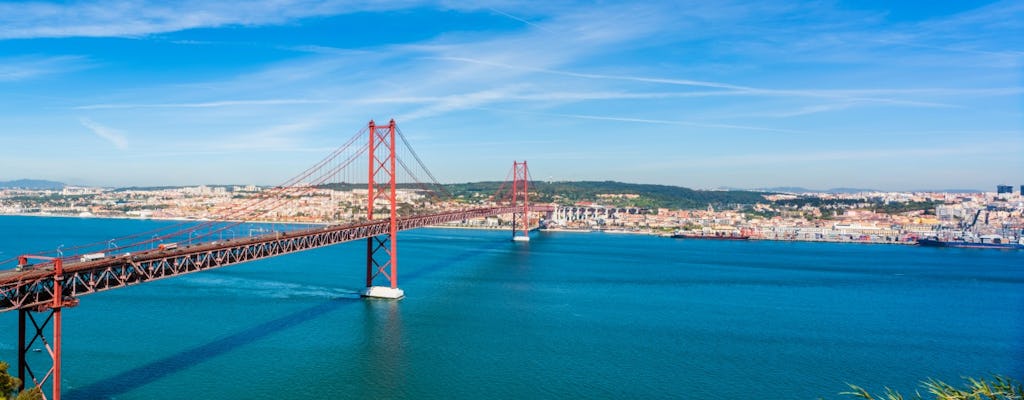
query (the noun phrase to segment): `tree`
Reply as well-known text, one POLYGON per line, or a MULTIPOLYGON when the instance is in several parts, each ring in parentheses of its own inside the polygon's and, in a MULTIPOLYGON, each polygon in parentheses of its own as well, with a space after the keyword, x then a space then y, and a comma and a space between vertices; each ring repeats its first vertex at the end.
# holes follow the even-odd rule
POLYGON ((28 390, 22 391, 18 395, 14 400, 42 400, 43 398, 41 389, 37 386, 28 390))
POLYGON ((5 362, 0 361, 0 400, 42 400, 42 393, 39 387, 37 387, 17 393, 17 389, 21 384, 21 380, 17 378, 10 376, 8 372, 9 365, 5 362))
MULTIPOLYGON (((984 379, 966 378, 966 384, 964 388, 957 388, 942 381, 931 379, 920 384, 935 400, 1019 400, 1024 399, 1024 385, 1014 379, 999 375, 993 375, 991 382, 984 379)), ((924 400, 920 393, 915 393, 913 397, 906 397, 891 388, 886 387, 884 395, 874 396, 860 386, 849 384, 851 391, 839 393, 869 400, 900 400, 909 399, 924 400)))

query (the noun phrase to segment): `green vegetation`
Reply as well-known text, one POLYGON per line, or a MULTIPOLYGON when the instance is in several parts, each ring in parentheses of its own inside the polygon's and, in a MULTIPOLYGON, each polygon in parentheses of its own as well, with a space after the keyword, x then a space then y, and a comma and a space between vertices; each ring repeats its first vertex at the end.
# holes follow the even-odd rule
POLYGON ((791 209, 798 209, 806 207, 818 208, 822 214, 822 219, 828 219, 838 212, 841 216, 843 209, 858 210, 868 210, 879 213, 892 214, 898 214, 916 211, 924 211, 924 214, 934 214, 935 207, 942 203, 935 201, 909 202, 884 202, 878 198, 844 199, 827 199, 816 197, 800 197, 793 199, 777 200, 773 204, 779 207, 791 209))
MULTIPOLYGON (((963 388, 958 388, 941 381, 932 379, 921 383, 921 387, 936 400, 1019 400, 1024 399, 1024 385, 1014 379, 999 375, 993 375, 991 382, 984 379, 967 378, 963 388)), ((860 386, 850 384, 851 391, 839 393, 868 400, 895 400, 912 399, 925 400, 920 393, 915 393, 913 397, 906 397, 887 386, 883 395, 872 395, 860 386)))
POLYGON ((867 206, 872 203, 866 199, 826 199, 818 197, 799 197, 794 199, 778 200, 773 203, 779 206, 794 208, 799 208, 807 206, 818 208, 829 206, 833 207, 854 208, 861 206, 867 206))
POLYGON ((37 387, 17 393, 17 388, 21 385, 21 381, 17 378, 10 376, 8 372, 9 365, 6 362, 0 361, 0 400, 38 400, 42 399, 42 391, 37 387))
POLYGON ((690 222, 685 223, 680 229, 686 231, 691 231, 700 230, 704 227, 701 225, 690 222))
MULTIPOLYGON (((607 181, 555 182, 530 182, 531 201, 557 203, 563 205, 570 205, 583 201, 595 202, 603 205, 618 206, 633 206, 654 209, 660 208, 681 209, 702 209, 710 205, 717 208, 721 208, 765 202, 762 192, 731 190, 725 191, 697 190, 674 186, 646 184, 637 184, 607 181)), ((493 195, 502 186, 502 182, 476 182, 445 185, 456 198, 475 199, 485 199, 493 195)), ((507 183, 504 190, 509 190, 507 183)))
MULTIPOLYGON (((769 201, 763 196, 773 193, 741 190, 698 190, 677 186, 600 181, 554 182, 530 181, 531 201, 541 203, 555 203, 561 205, 573 205, 580 202, 590 202, 606 206, 623 207, 637 207, 655 210, 660 208, 675 209, 704 209, 711 206, 718 210, 727 209, 743 210, 747 219, 760 218, 770 218, 781 215, 780 211, 816 209, 820 211, 820 218, 815 211, 813 217, 803 213, 798 215, 809 219, 832 219, 843 214, 844 210, 868 210, 880 213, 895 214, 917 211, 932 215, 939 202, 934 201, 914 202, 886 202, 880 197, 844 198, 840 199, 803 195, 795 198, 769 201), (752 210, 754 204, 770 204, 770 209, 752 210)), ((405 183, 396 185, 400 189, 426 189, 441 192, 447 191, 450 197, 442 193, 439 197, 469 203, 475 203, 488 200, 501 189, 500 197, 506 197, 511 189, 510 182, 484 181, 436 186, 405 183)), ((321 188, 346 191, 366 188, 365 183, 332 183, 317 186, 321 188)))
POLYGON ((925 211, 926 214, 933 211, 940 202, 930 201, 926 201, 924 202, 917 202, 897 203, 893 202, 875 205, 870 208, 874 212, 890 214, 896 214, 913 211, 925 211))
POLYGON ((767 210, 747 209, 743 211, 745 220, 760 219, 770 219, 775 217, 781 215, 779 212, 767 210))

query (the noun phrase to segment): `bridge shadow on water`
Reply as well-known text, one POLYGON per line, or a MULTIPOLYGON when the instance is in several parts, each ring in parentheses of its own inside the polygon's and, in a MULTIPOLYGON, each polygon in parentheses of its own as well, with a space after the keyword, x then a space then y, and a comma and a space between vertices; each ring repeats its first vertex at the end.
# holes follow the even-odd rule
MULTIPOLYGON (((342 298, 331 299, 302 310, 268 321, 201 345, 186 349, 171 355, 131 369, 105 379, 65 391, 67 398, 106 399, 121 395, 214 358, 224 355, 236 349, 339 309, 344 306, 363 303, 361 298, 342 298)), ((400 275, 403 281, 413 280, 452 265, 480 256, 484 251, 509 245, 504 240, 472 248, 455 254, 404 275, 400 275)))
POLYGON ((88 399, 107 398, 118 396, 205 361, 225 354, 235 349, 320 316, 346 305, 360 303, 360 298, 335 298, 290 314, 251 327, 230 335, 180 352, 90 384, 67 391, 67 397, 88 399))

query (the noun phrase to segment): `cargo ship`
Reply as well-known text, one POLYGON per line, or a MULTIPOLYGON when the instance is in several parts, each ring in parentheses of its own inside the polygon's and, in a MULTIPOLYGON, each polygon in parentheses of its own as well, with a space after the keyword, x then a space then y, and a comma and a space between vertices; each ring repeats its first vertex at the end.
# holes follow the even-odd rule
POLYGON ((680 239, 700 239, 723 240, 747 240, 751 237, 749 235, 737 234, 734 233, 730 234, 716 233, 712 234, 694 233, 678 233, 678 232, 670 236, 671 238, 680 239))
POLYGON ((1011 249, 1024 250, 1024 239, 1019 240, 1018 242, 1008 241, 998 235, 983 235, 974 240, 957 239, 949 240, 945 240, 933 237, 918 239, 916 243, 920 246, 931 247, 975 248, 1004 249, 1011 249))

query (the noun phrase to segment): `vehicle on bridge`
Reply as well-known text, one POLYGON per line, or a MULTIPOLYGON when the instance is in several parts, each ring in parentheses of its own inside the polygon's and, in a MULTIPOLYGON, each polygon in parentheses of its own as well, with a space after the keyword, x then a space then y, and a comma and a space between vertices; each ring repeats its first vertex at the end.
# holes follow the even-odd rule
MULTIPOLYGON (((59 400, 61 389, 61 360, 62 310, 76 305, 82 296, 187 274, 358 240, 366 240, 366 267, 364 297, 397 300, 404 297, 404 291, 398 288, 397 243, 399 231, 456 221, 512 214, 513 222, 513 240, 527 242, 532 212, 554 213, 554 207, 529 204, 529 172, 525 162, 513 162, 511 190, 497 192, 490 204, 449 206, 406 215, 403 202, 401 217, 396 162, 407 168, 396 152, 396 137, 408 146, 393 120, 385 127, 379 127, 372 121, 345 144, 317 164, 251 202, 227 205, 213 222, 180 224, 74 248, 78 250, 93 248, 101 252, 64 256, 60 249, 34 254, 27 253, 17 257, 19 271, 0 271, 0 313, 15 311, 18 315, 18 376, 22 383, 29 382, 39 387, 49 384, 51 397, 59 400), (286 199, 307 196, 310 191, 344 175, 347 165, 367 165, 366 219, 324 226, 306 226, 286 232, 276 231, 234 240, 211 240, 213 235, 226 229, 247 222, 265 222, 270 214, 286 208, 286 199), (35 343, 45 343, 48 357, 25 357, 35 343), (367 151, 353 147, 364 134, 368 136, 367 151), (41 360, 48 370, 28 366, 41 360), (365 157, 368 162, 351 162, 358 157, 365 157), (154 247, 154 241, 173 240, 154 247), (374 209, 385 210, 374 218, 374 209), (52 327, 52 335, 45 331, 46 326, 52 327), (217 224, 226 224, 216 231, 217 224)), ((416 160, 437 187, 443 188, 416 156, 416 160)))
POLYGON ((102 252, 97 252, 99 253, 93 253, 85 254, 80 257, 80 262, 85 262, 98 260, 106 257, 106 254, 102 252))

